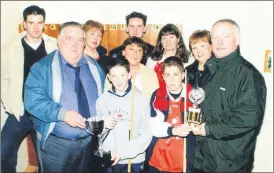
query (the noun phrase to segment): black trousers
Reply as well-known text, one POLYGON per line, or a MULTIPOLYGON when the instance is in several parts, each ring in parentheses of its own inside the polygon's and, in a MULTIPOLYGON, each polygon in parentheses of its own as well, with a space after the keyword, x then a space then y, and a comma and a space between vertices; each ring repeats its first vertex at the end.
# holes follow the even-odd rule
MULTIPOLYGON (((161 171, 158 169, 154 167, 149 165, 148 168, 148 173, 171 173, 169 172, 161 171)), ((187 173, 196 173, 197 170, 197 173, 204 173, 206 172, 200 171, 202 172, 198 172, 201 170, 190 169, 192 170, 187 170, 187 173)))
POLYGON ((36 137, 36 133, 33 129, 32 122, 28 114, 24 114, 24 115, 20 117, 19 122, 14 115, 8 113, 8 117, 3 127, 1 134, 1 172, 7 172, 11 173, 16 172, 17 161, 18 151, 21 144, 25 137, 29 134, 31 134, 32 138, 34 140, 34 144, 35 146, 36 137))
POLYGON ((197 169, 194 168, 192 172, 195 173, 208 173, 201 170, 197 169))
MULTIPOLYGON (((111 167, 112 168, 107 168, 107 173, 124 173, 128 172, 128 164, 117 164, 111 167)), ((141 163, 132 163, 131 166, 131 173, 143 173, 143 162, 141 163)))
MULTIPOLYGON (((191 172, 191 173, 212 173, 212 172, 206 172, 202 170, 196 169, 194 168, 191 172)), ((241 171, 237 173, 251 173, 251 169, 247 169, 245 171, 241 171)), ((233 173, 233 172, 229 172, 229 173, 233 173)), ((228 173, 228 172, 227 172, 228 173)))

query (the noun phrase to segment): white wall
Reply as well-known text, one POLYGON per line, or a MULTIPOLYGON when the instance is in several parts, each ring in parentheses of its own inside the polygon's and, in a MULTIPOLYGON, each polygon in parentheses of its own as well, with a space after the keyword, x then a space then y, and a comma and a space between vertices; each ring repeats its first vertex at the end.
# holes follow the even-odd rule
POLYGON ((1 45, 13 38, 16 32, 19 21, 22 21, 22 11, 26 6, 35 4, 45 9, 47 14, 46 23, 61 23, 73 20, 82 23, 89 19, 97 20, 105 24, 125 24, 125 16, 133 11, 137 11, 142 12, 147 15, 149 24, 159 24, 174 23, 183 25, 183 36, 187 45, 188 43, 188 38, 192 32, 198 29, 205 29, 210 30, 213 23, 222 18, 230 18, 234 20, 239 24, 241 31, 241 51, 243 56, 256 66, 259 71, 263 74, 267 83, 268 93, 266 111, 264 121, 261 132, 258 138, 257 147, 255 153, 255 163, 254 172, 273 172, 273 90, 273 73, 263 73, 264 56, 264 52, 267 48, 273 50, 273 2, 263 2, 255 1, 249 2, 239 1, 241 2, 231 1, 220 2, 214 1, 196 2, 184 1, 139 1, 125 1, 109 2, 105 1, 101 2, 73 2, 69 1, 65 2, 57 1, 58 2, 36 1, 25 1, 23 2, 2 2, 1 9, 1 45))
POLYGON ((18 16, 22 16, 21 8, 22 8, 20 4, 12 3, 10 3, 6 1, 1 1, 1 46, 5 43, 9 42, 11 40, 15 39, 18 32, 18 24, 22 22, 21 18, 18 16))

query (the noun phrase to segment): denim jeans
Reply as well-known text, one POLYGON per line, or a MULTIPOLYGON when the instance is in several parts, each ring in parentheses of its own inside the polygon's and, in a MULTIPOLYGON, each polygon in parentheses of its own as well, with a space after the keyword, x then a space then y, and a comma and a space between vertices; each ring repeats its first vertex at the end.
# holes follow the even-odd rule
MULTIPOLYGON (((128 172, 128 164, 117 164, 113 166, 112 167, 107 169, 107 173, 124 173, 128 172)), ((142 173, 143 171, 143 162, 141 163, 135 163, 131 164, 131 173, 142 173)))

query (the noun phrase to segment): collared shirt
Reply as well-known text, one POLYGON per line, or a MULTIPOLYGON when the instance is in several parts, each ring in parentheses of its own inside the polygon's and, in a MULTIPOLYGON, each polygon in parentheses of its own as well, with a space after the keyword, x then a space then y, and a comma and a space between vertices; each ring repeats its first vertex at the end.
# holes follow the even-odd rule
MULTIPOLYGON (((59 57, 63 83, 62 88, 62 92, 60 100, 60 105, 68 111, 74 111, 79 112, 78 109, 77 93, 75 91, 75 70, 69 66, 72 66, 65 60, 63 56, 59 53, 59 57)), ((85 90, 88 101, 90 115, 81 115, 84 117, 88 117, 96 115, 95 104, 98 97, 98 93, 96 81, 95 81, 89 68, 87 60, 83 56, 76 67, 80 67, 80 78, 83 86, 85 90)), ((87 136, 90 134, 84 129, 81 129, 77 127, 72 127, 62 121, 56 123, 54 128, 53 133, 58 136, 65 138, 74 139, 87 136)))

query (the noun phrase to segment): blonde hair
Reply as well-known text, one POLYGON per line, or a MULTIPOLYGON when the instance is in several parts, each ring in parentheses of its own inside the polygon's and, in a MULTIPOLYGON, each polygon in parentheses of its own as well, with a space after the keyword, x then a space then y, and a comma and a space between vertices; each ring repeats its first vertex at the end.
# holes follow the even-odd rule
POLYGON ((103 24, 100 23, 96 21, 90 20, 89 20, 84 24, 83 29, 85 32, 86 33, 93 30, 99 30, 103 35, 104 33, 104 28, 103 24))
POLYGON ((197 31, 193 32, 189 39, 189 48, 192 53, 192 47, 191 45, 195 44, 201 41, 207 42, 211 45, 212 45, 211 36, 209 31, 207 30, 195 30, 197 31))

